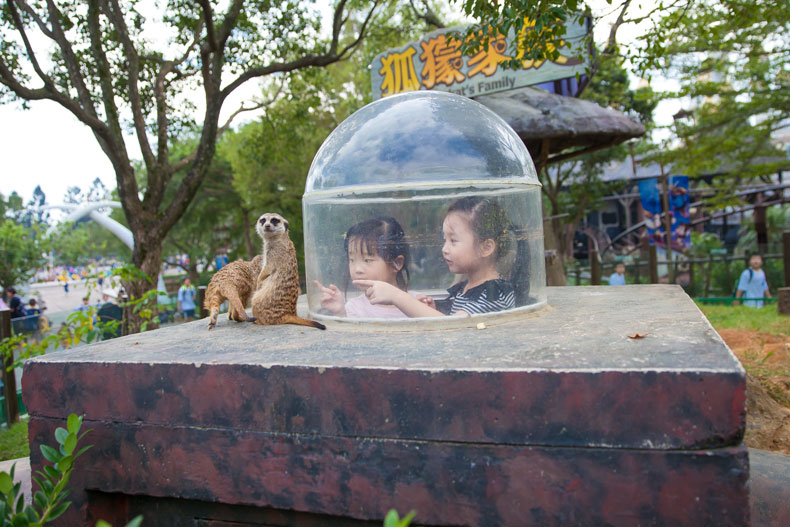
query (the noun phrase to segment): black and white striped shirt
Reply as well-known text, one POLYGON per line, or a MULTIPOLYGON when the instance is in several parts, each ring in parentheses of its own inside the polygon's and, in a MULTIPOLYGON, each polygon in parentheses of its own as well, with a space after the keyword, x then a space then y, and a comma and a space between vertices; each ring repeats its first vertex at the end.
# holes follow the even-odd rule
POLYGON ((462 311, 471 314, 476 314, 506 310, 515 307, 515 293, 512 284, 508 281, 501 278, 487 281, 464 292, 466 281, 457 284, 448 289, 449 297, 443 300, 436 301, 437 309, 447 315, 462 311))

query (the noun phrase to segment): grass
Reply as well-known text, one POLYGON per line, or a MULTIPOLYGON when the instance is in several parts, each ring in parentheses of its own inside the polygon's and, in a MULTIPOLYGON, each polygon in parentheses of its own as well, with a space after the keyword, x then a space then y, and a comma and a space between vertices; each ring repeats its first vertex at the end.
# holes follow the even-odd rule
POLYGON ((776 336, 790 336, 790 316, 778 314, 776 302, 761 308, 756 308, 744 306, 734 306, 697 304, 716 330, 727 329, 734 329, 754 331, 776 336))
POLYGON ((790 316, 779 315, 776 303, 760 308, 754 308, 742 306, 711 305, 697 304, 717 331, 728 330, 751 332, 752 336, 742 336, 738 344, 731 344, 736 355, 748 373, 754 376, 772 398, 786 407, 790 407, 790 360, 781 350, 782 341, 790 338, 790 316))
POLYGON ((0 430, 0 461, 25 457, 29 457, 28 428, 27 420, 23 420, 9 428, 0 430))

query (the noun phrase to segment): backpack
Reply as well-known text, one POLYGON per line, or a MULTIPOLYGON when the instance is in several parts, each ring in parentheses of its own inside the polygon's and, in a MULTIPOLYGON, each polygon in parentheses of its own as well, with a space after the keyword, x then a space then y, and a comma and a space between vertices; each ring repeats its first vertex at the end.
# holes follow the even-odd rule
MULTIPOLYGON (((739 276, 735 282, 733 291, 731 297, 734 298, 737 296, 738 286, 740 282, 740 274, 739 276)), ((754 271, 750 266, 747 270, 749 271, 749 278, 748 282, 750 283, 754 275, 754 271)))

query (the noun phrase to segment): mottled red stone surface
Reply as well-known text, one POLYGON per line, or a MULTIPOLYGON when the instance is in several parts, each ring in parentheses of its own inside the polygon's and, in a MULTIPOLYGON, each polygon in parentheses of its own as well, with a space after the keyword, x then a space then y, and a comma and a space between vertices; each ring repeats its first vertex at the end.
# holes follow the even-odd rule
POLYGON ((42 357, 26 364, 23 380, 24 401, 30 413, 32 468, 40 468, 39 441, 52 442, 53 429, 71 412, 83 414, 93 443, 72 482, 72 499, 79 505, 60 525, 86 525, 108 511, 160 510, 171 518, 143 525, 176 525, 177 509, 190 518, 205 503, 227 511, 226 518, 204 511, 200 520, 255 525, 289 525, 312 521, 344 526, 342 517, 379 523, 389 508, 418 509, 420 525, 744 525, 748 520, 748 461, 741 443, 745 423, 744 370, 681 288, 654 286, 618 288, 549 288, 550 309, 517 322, 479 329, 402 333, 328 330, 320 333, 292 326, 267 327, 223 321, 209 334, 200 321, 42 357), (256 519, 240 521, 241 508, 250 507, 256 519), (627 336, 646 332, 649 337, 635 341, 627 336))
MULTIPOLYGON (((698 526, 708 524, 742 526, 748 521, 747 452, 743 447, 692 452, 670 451, 523 447, 392 440, 368 440, 311 436, 275 435, 229 430, 202 430, 105 423, 89 423, 94 429, 88 437, 96 446, 87 452, 74 478, 79 487, 112 493, 166 497, 301 511, 319 511, 327 515, 379 520, 393 507, 403 511, 417 509, 420 524, 435 525, 652 525, 698 526)), ((58 421, 34 418, 30 419, 30 436, 39 439, 51 436, 58 421)), ((70 525, 78 525, 85 520, 85 496, 72 495, 77 507, 69 517, 70 525)), ((165 525, 164 520, 151 519, 151 525, 165 525)))

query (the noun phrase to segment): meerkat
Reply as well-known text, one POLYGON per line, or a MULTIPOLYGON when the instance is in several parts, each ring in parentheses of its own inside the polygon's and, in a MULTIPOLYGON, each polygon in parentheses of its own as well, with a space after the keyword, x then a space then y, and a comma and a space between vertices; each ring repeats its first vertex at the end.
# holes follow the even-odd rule
POLYGON ((246 307, 256 289, 256 280, 262 268, 263 256, 258 255, 250 261, 237 260, 226 265, 212 276, 205 293, 204 307, 209 313, 208 330, 216 326, 220 306, 226 299, 229 303, 228 318, 241 322, 246 321, 253 322, 254 318, 247 316, 246 307))
POLYGON ((294 324, 326 329, 323 324, 296 316, 296 305, 299 292, 299 279, 296 253, 288 231, 289 224, 281 215, 273 213, 267 213, 260 216, 256 225, 256 231, 263 240, 263 261, 262 268, 257 278, 257 289, 252 298, 252 311, 256 324, 265 325, 294 324))

